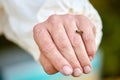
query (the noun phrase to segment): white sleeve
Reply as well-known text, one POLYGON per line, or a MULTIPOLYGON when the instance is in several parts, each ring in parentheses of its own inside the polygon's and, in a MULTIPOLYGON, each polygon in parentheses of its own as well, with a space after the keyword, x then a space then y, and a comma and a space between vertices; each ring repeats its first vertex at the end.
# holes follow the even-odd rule
MULTIPOLYGON (((1 31, 3 31, 3 32, 7 39, 8 39, 19 45, 21 47, 27 51, 37 60, 39 59, 40 53, 38 48, 34 40, 33 35, 33 29, 34 25, 38 23, 39 22, 37 21, 41 22, 47 19, 50 15, 55 14, 64 14, 68 13, 75 14, 82 14, 88 17, 95 25, 97 30, 96 29, 97 34, 96 36, 96 40, 97 48, 99 45, 101 40, 102 34, 102 30, 101 32, 102 26, 102 25, 100 17, 97 12, 92 6, 89 2, 88 0, 74 0, 76 1, 71 0, 34 0, 36 1, 30 0, 2 0, 2 3, 4 6, 5 11, 7 15, 8 20, 5 24, 7 25, 4 28, 5 29, 0 28, 1 31), (40 5, 40 1, 41 3, 40 5), (38 20, 37 19, 38 17, 38 20)), ((3 25, 0 20, 0 27, 2 26, 3 27, 3 25)), ((5 14, 3 13, 2 13, 3 15, 5 14)), ((4 22, 6 21, 4 20, 3 20, 4 22)), ((5 19, 4 17, 3 19, 5 19)))
POLYGON ((40 9, 38 13, 38 20, 41 22, 45 21, 50 15, 55 14, 64 14, 68 13, 73 14, 81 14, 88 17, 94 24, 96 28, 96 42, 97 50, 101 41, 102 35, 102 24, 101 19, 98 13, 88 0, 74 0, 76 1, 68 0, 47 0, 45 4, 40 9))
POLYGON ((34 0, 36 1, 30 0, 0 0, 2 5, 3 5, 4 9, 4 13, 3 11, 1 11, 0 20, 0 30, 7 39, 13 42, 25 50, 32 55, 35 60, 38 60, 39 56, 39 50, 36 44, 35 43, 33 36, 33 29, 34 25, 38 23, 36 16, 39 8, 40 8, 39 5, 40 5, 39 0, 34 0), (5 18, 4 16, 5 14, 5 18))

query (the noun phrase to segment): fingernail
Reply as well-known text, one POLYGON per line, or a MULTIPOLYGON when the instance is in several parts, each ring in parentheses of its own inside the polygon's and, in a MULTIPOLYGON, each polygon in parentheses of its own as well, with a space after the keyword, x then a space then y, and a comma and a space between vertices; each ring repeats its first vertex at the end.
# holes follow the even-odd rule
POLYGON ((86 74, 91 72, 91 70, 90 66, 85 66, 84 69, 84 71, 86 74))
POLYGON ((74 76, 76 76, 77 77, 81 75, 82 73, 82 72, 79 68, 75 68, 77 69, 74 69, 74 74, 73 72, 74 76))
POLYGON ((65 75, 69 75, 72 74, 72 70, 69 66, 65 66, 64 65, 63 70, 65 74, 65 75))

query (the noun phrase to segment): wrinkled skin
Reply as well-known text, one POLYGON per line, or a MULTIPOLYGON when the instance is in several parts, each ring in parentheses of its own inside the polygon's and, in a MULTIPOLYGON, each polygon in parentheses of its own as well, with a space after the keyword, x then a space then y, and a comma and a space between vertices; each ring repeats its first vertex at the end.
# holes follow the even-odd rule
POLYGON ((72 75, 76 77, 80 76, 83 73, 87 74, 91 72, 92 68, 91 63, 91 61, 94 57, 96 51, 95 36, 95 28, 92 22, 86 17, 82 15, 73 15, 67 14, 63 15, 52 15, 45 21, 41 23, 38 23, 34 28, 34 38, 41 52, 39 60, 47 74, 54 74, 58 72, 60 72, 65 75, 72 75), (81 34, 76 33, 76 30, 80 30, 83 31, 83 34, 79 35, 81 34))

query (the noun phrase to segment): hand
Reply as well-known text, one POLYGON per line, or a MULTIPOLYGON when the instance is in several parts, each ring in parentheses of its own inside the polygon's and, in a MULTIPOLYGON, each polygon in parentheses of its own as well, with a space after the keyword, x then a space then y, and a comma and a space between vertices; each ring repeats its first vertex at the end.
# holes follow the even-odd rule
POLYGON ((58 72, 60 72, 65 75, 68 75, 79 76, 83 73, 87 74, 87 73, 91 72, 92 68, 90 60, 92 60, 94 57, 96 51, 95 36, 95 28, 91 21, 86 18, 85 16, 81 15, 74 15, 67 14, 63 15, 52 15, 45 21, 36 25, 34 28, 34 38, 41 52, 40 61, 45 71, 49 74, 54 74, 58 72), (84 32, 80 35, 79 33, 76 33, 76 30, 80 30, 84 32))

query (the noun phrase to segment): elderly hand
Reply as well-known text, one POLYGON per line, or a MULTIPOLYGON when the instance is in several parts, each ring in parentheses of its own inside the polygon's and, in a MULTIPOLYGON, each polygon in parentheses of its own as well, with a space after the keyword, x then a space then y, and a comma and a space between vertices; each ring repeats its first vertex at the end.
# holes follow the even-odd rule
POLYGON ((79 76, 83 73, 87 74, 87 73, 91 72, 92 68, 90 60, 92 60, 94 57, 96 51, 95 36, 95 28, 91 21, 86 18, 85 16, 81 15, 74 15, 67 14, 63 15, 52 15, 44 22, 37 24, 34 28, 34 38, 41 52, 40 61, 45 71, 49 74, 53 74, 59 72, 60 72, 65 75, 68 75, 79 76), (80 33, 75 31, 77 30, 79 30, 84 33, 78 34, 80 33))

